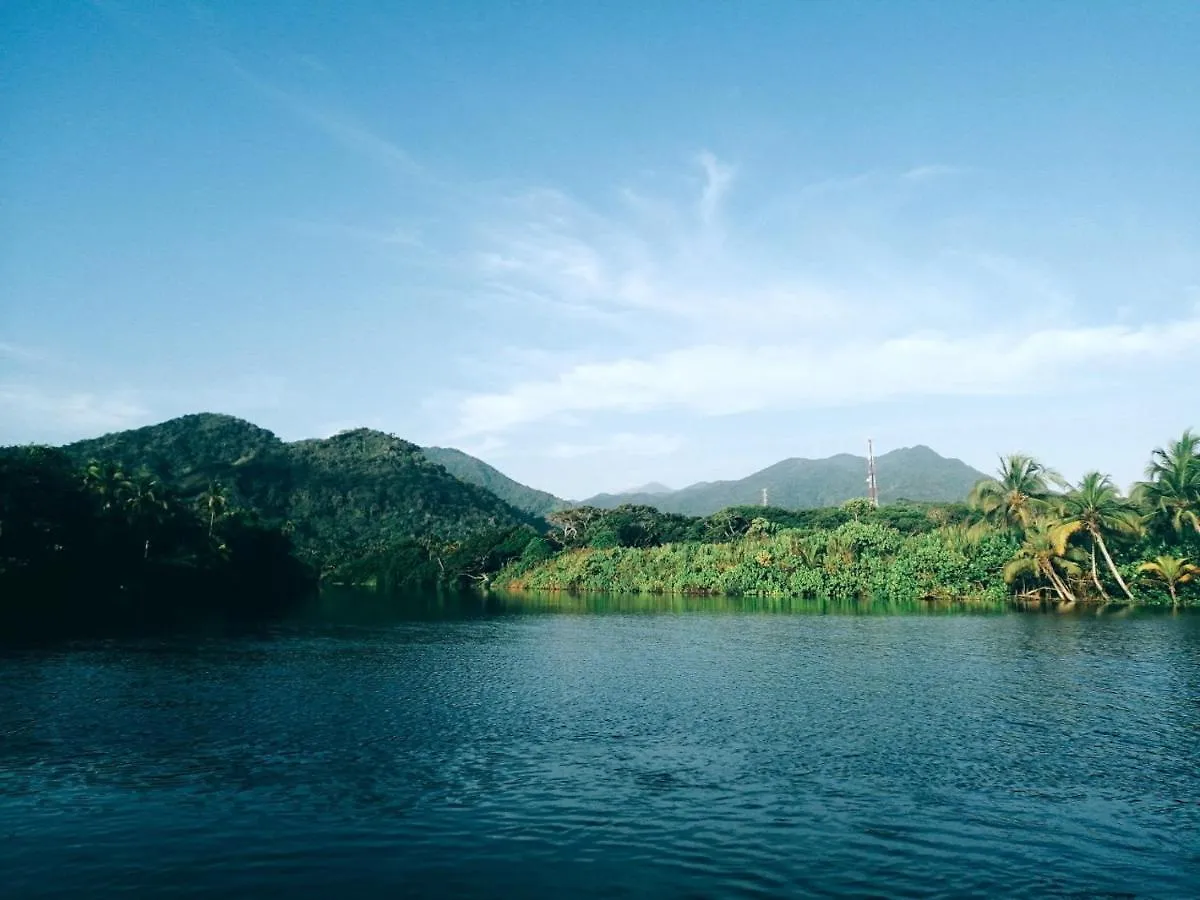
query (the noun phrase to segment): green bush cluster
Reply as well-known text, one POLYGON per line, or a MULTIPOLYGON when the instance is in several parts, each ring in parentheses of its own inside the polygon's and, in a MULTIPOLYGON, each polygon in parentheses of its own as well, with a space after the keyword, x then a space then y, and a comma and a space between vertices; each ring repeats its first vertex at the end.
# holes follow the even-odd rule
POLYGON ((991 536, 961 547, 936 530, 907 535, 892 526, 873 521, 851 521, 832 529, 758 529, 735 539, 721 542, 682 542, 649 547, 587 547, 571 549, 534 564, 523 561, 502 571, 496 581, 511 587, 540 590, 710 594, 767 597, 893 598, 897 600, 975 598, 991 601, 1008 593, 999 571, 1015 546, 1003 537, 991 536))

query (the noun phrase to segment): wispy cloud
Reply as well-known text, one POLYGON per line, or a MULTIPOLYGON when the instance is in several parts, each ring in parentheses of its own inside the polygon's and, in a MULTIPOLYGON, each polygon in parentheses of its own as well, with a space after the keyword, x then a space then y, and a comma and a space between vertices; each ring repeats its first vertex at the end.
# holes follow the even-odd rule
POLYGON ((294 91, 286 89, 252 71, 225 50, 213 50, 213 57, 219 65, 241 82, 344 147, 405 175, 425 175, 423 167, 399 145, 344 109, 337 108, 311 100, 294 91))
POLYGON ((1021 395, 1053 396, 1070 380, 1119 378, 1128 365, 1188 360, 1200 343, 1200 317, 1158 324, 1045 330, 1022 334, 997 330, 960 336, 918 334, 875 342, 695 346, 642 359, 627 358, 572 367, 551 379, 518 383, 506 391, 468 396, 459 404, 459 427, 464 434, 501 432, 566 413, 644 413, 674 408, 704 415, 722 415, 759 410, 838 406, 902 397, 1021 395))
POLYGON ((704 183, 699 202, 699 218, 707 226, 713 225, 717 217, 721 203, 733 181, 736 169, 722 162, 712 152, 704 151, 698 155, 698 162, 704 173, 704 183))
POLYGON ((132 427, 147 422, 150 412, 133 392, 100 393, 73 391, 57 392, 26 384, 12 382, 0 384, 0 410, 4 410, 10 428, 19 429, 27 423, 37 425, 40 433, 52 434, 68 439, 132 427))
POLYGON ((47 356, 40 350, 13 343, 0 341, 0 357, 20 363, 30 364, 43 362, 47 360, 47 356))
POLYGON ((904 185, 950 169, 942 166, 829 180, 831 195, 806 184, 787 198, 772 194, 760 209, 722 222, 721 205, 733 188, 735 167, 703 152, 691 164, 693 194, 671 193, 684 179, 661 176, 648 188, 618 190, 612 207, 589 206, 558 190, 534 189, 480 208, 468 255, 483 290, 497 298, 594 320, 626 334, 634 333, 666 346, 729 341, 875 335, 881 337, 968 321, 981 310, 1003 306, 1011 318, 1036 315, 1044 324, 1050 300, 1058 314, 1073 302, 1069 289, 1031 262, 948 242, 927 224, 910 221, 890 201, 904 185), (865 204, 874 214, 865 217, 846 212, 865 204), (877 213, 880 196, 889 198, 887 216, 877 213))
POLYGON ((287 386, 283 379, 273 376, 245 376, 198 387, 164 387, 141 389, 95 386, 82 389, 71 382, 61 383, 62 373, 58 371, 56 380, 48 383, 33 376, 0 382, 0 443, 33 439, 67 441, 149 424, 183 414, 205 411, 252 417, 280 408, 286 400, 287 386))
POLYGON ((463 452, 484 460, 501 455, 510 447, 507 441, 494 435, 487 435, 483 439, 462 444, 458 448, 463 452))
POLYGON ((902 173, 901 178, 906 181, 915 182, 929 181, 934 179, 959 175, 968 173, 969 169, 963 167, 941 164, 928 164, 914 167, 902 173))
MULTIPOLYGON (((1070 281, 1030 260, 967 240, 934 222, 905 219, 907 206, 889 201, 932 180, 969 171, 942 164, 837 179, 843 190, 861 192, 873 215, 843 215, 846 198, 820 198, 803 186, 795 202, 778 204, 775 218, 730 219, 725 239, 716 245, 705 239, 733 185, 735 167, 705 153, 695 158, 703 177, 691 199, 624 189, 618 206, 605 213, 552 189, 527 192, 503 210, 509 214, 480 231, 479 273, 494 290, 537 297, 549 307, 621 312, 642 328, 638 348, 621 353, 583 352, 554 370, 495 389, 461 396, 456 405, 458 435, 496 435, 538 422, 603 413, 636 414, 674 409, 700 415, 849 405, 895 397, 1048 395, 1065 380, 1116 378, 1128 363, 1183 361, 1200 339, 1200 315, 1104 320, 1080 305, 1070 281), (889 200, 870 208, 871 195, 889 200)), ((558 444, 563 457, 600 442, 558 444)))
MULTIPOLYGON (((186 36, 161 31, 152 25, 147 16, 138 14, 116 0, 86 0, 90 5, 117 26, 135 32, 149 43, 177 58, 186 57, 192 63, 229 77, 320 132, 336 143, 395 172, 408 176, 426 176, 424 168, 396 142, 352 113, 342 105, 323 102, 273 80, 252 69, 222 45, 218 38, 217 17, 209 7, 194 3, 187 4, 185 10, 194 27, 186 36)), ((293 53, 287 55, 288 61, 312 73, 327 77, 333 72, 322 60, 310 54, 293 53)))
POLYGON ((734 167, 705 152, 695 160, 703 177, 696 196, 675 201, 626 188, 619 191, 620 209, 604 214, 557 190, 536 189, 477 210, 484 220, 475 230, 473 261, 485 288, 499 297, 524 299, 576 315, 629 316, 643 328, 665 326, 721 334, 796 324, 807 325, 841 317, 847 305, 840 291, 818 273, 805 268, 805 257, 819 249, 810 248, 789 261, 767 258, 779 245, 726 247, 721 234, 720 203, 732 186, 734 167))

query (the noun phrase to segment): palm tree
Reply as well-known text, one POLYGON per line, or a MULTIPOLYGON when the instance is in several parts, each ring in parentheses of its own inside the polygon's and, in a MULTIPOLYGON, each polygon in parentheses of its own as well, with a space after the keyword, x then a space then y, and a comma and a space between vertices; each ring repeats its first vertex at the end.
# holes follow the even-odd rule
POLYGON ((1166 586, 1175 605, 1179 604, 1178 587, 1191 581, 1200 573, 1200 568, 1188 562, 1186 558, 1179 558, 1168 555, 1159 555, 1155 560, 1142 563, 1139 567, 1139 573, 1145 576, 1151 576, 1163 582, 1166 586))
POLYGON ((168 507, 164 489, 158 481, 147 473, 140 473, 129 484, 123 499, 123 504, 133 525, 140 525, 144 532, 144 559, 148 557, 151 544, 149 533, 152 528, 161 522, 168 507))
POLYGON ((1003 530, 1018 531, 1029 527, 1046 508, 1051 494, 1051 484, 1063 484, 1061 476, 1031 457, 1021 454, 1013 454, 1002 458, 996 477, 979 481, 972 490, 969 499, 970 505, 981 512, 988 522, 1003 530))
POLYGON ((132 486, 131 481, 118 464, 90 460, 84 469, 83 480, 85 488, 97 497, 104 512, 110 512, 117 509, 132 486))
POLYGON ((1004 567, 1003 574, 1006 583, 1011 583, 1019 578, 1032 576, 1036 579, 1047 581, 1063 601, 1073 604, 1077 599, 1067 583, 1067 579, 1080 577, 1083 570, 1072 556, 1069 544, 1071 538, 1082 527, 1077 523, 1054 523, 1043 520, 1033 520, 1025 532, 1025 540, 1014 556, 1004 567))
POLYGON ((208 512, 210 516, 209 534, 210 538, 213 532, 216 516, 224 514, 228 506, 228 492, 223 486, 216 482, 211 482, 208 488, 199 498, 199 504, 202 509, 208 512))
POLYGON ((1200 437, 1189 429, 1183 433, 1182 437, 1165 448, 1155 448, 1146 470, 1147 481, 1140 483, 1135 490, 1135 499, 1148 510, 1148 518, 1181 534, 1187 526, 1200 534, 1200 437))
POLYGON ((1065 522, 1078 524, 1081 530, 1087 533, 1092 543, 1092 579, 1103 596, 1105 592, 1096 571, 1095 550, 1099 548, 1110 572, 1129 600, 1135 599, 1115 564, 1103 536, 1105 532, 1132 534, 1139 532, 1140 518, 1136 511, 1119 493, 1109 476, 1095 471, 1085 474, 1079 485, 1061 497, 1060 506, 1065 522))

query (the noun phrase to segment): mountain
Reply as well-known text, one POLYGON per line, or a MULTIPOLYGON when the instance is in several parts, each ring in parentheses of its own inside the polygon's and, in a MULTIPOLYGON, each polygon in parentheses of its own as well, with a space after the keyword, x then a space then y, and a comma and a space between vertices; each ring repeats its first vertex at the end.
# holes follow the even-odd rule
POLYGON ((673 489, 659 482, 650 482, 650 483, 629 489, 621 493, 647 495, 649 496, 673 493, 673 489))
POLYGON ((430 536, 456 539, 475 530, 535 524, 535 519, 479 486, 461 480, 427 457, 419 446, 381 432, 358 428, 327 438, 286 443, 267 430, 231 416, 204 413, 185 416, 162 423, 67 445, 63 450, 80 464, 92 458, 120 463, 125 469, 148 468, 186 498, 199 496, 214 480, 228 489, 230 505, 256 511, 265 518, 293 522, 297 545, 325 562, 348 559, 395 541, 430 536))
POLYGON ((431 461, 445 468, 448 472, 461 480, 484 488, 512 506, 534 516, 543 517, 552 511, 567 505, 565 501, 547 492, 537 490, 515 481, 488 464, 459 450, 451 448, 425 447, 422 452, 431 461))
MULTIPOLYGON (((770 506, 797 509, 836 506, 851 498, 864 496, 867 459, 849 454, 842 454, 818 460, 794 458, 782 461, 740 480, 698 483, 666 494, 637 493, 601 494, 584 501, 584 505, 610 508, 627 503, 653 506, 662 511, 694 515, 708 515, 731 506, 754 505, 761 503, 763 488, 767 489, 770 506)), ((958 460, 944 458, 925 445, 895 450, 877 457, 877 478, 881 503, 903 500, 952 502, 963 500, 976 482, 986 476, 958 460)))

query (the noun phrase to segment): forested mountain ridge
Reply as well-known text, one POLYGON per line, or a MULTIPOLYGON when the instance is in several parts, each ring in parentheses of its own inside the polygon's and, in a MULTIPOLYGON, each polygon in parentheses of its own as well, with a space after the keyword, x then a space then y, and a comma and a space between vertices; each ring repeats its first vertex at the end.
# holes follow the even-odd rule
POLYGON ((484 488, 456 478, 413 443, 370 429, 356 429, 325 438, 285 443, 269 431, 232 416, 204 413, 180 417, 167 422, 66 445, 64 452, 81 464, 93 458, 117 463, 129 470, 146 468, 185 498, 197 498, 214 484, 220 485, 230 506, 254 511, 266 519, 289 523, 298 547, 325 568, 375 552, 397 541, 431 538, 448 540, 483 529, 535 525, 535 517, 512 506, 484 488))
POLYGON ((161 477, 169 477, 186 492, 193 485, 203 488, 209 480, 232 471, 252 472, 262 466, 280 465, 287 452, 287 444, 271 432, 234 416, 210 413, 199 413, 182 416, 153 425, 117 432, 64 445, 63 451, 79 462, 96 459, 118 463, 128 469, 144 468, 161 477))
POLYGON ((443 467, 451 474, 463 481, 483 487, 514 507, 535 516, 543 517, 556 509, 566 506, 567 502, 550 493, 529 487, 510 478, 495 468, 479 459, 454 448, 426 447, 422 451, 427 458, 443 467))
MULTIPOLYGON (((762 491, 765 487, 771 505, 790 509, 805 509, 835 506, 865 494, 866 458, 849 454, 841 454, 823 459, 786 459, 740 480, 698 483, 670 493, 602 494, 584 501, 584 505, 610 509, 625 504, 650 505, 662 511, 692 515, 710 515, 728 507, 753 505, 761 502, 762 491)), ((953 502, 964 500, 974 485, 987 476, 958 460, 945 458, 924 445, 894 450, 877 457, 877 477, 881 503, 903 499, 916 501, 953 502)))

